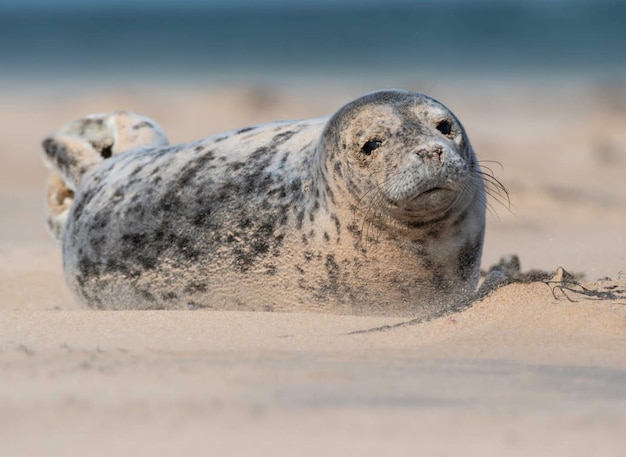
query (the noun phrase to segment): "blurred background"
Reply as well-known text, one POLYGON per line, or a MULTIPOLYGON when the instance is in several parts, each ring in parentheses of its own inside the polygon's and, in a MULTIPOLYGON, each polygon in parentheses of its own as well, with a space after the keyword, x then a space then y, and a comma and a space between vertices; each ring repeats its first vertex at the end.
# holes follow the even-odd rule
MULTIPOLYGON (((0 262, 8 290, 15 271, 41 287, 41 298, 46 303, 69 303, 62 282, 60 253, 43 228, 43 207, 46 173, 41 161, 40 140, 64 123, 89 113, 128 108, 160 122, 173 143, 190 141, 219 132, 257 123, 330 114, 355 97, 375 89, 396 87, 428 93, 449 106, 464 122, 478 156, 509 189, 511 204, 492 198, 484 260, 486 267, 508 252, 520 254, 523 268, 566 269, 587 274, 588 279, 621 275, 626 267, 626 2, 618 0, 270 0, 108 0, 100 2, 79 0, 3 0, 0 4, 0 230, 0 262)), ((11 296, 16 306, 25 306, 38 288, 31 288, 26 294, 11 296)))
POLYGON ((3 0, 0 12, 0 51, 3 79, 64 81, 87 78, 109 84, 134 80, 203 82, 210 81, 281 81, 293 79, 346 78, 361 80, 422 77, 434 80, 441 78, 533 77, 623 78, 626 73, 625 2, 617 0, 303 0, 296 2, 289 0, 109 0, 101 2, 78 0, 3 0))

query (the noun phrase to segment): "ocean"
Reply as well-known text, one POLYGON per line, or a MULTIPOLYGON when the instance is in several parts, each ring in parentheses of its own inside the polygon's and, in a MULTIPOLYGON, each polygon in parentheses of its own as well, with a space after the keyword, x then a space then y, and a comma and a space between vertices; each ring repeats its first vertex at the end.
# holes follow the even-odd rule
POLYGON ((523 78, 537 76, 626 79, 626 2, 605 0, 587 1, 552 1, 541 2, 504 1, 498 2, 432 2, 391 6, 374 5, 315 8, 255 8, 224 10, 201 8, 183 10, 158 8, 147 12, 136 9, 120 10, 31 13, 3 11, 0 15, 0 81, 46 81, 70 79, 121 80, 139 78, 155 80, 259 79, 283 77, 328 77, 373 78, 391 75, 461 78, 496 76, 523 78))

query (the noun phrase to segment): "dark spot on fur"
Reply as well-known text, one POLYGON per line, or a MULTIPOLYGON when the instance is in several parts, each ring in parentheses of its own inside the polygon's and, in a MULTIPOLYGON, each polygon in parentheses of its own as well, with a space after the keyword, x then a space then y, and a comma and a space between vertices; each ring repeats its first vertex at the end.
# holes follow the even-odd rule
POLYGON ((476 265, 479 260, 481 244, 481 237, 477 237, 479 238, 473 242, 469 240, 467 241, 459 252, 457 263, 457 272, 458 276, 462 281, 466 281, 470 279, 475 270, 476 265))
POLYGON ((325 190, 327 194, 330 198, 332 203, 335 204, 334 194, 327 182, 325 184, 325 190))
POLYGON ((249 155, 248 160, 252 166, 260 168, 266 168, 269 164, 272 157, 276 154, 277 150, 276 148, 269 147, 259 147, 253 152, 249 155))
POLYGON ((78 134, 81 136, 84 136, 89 128, 93 126, 97 129, 102 127, 104 123, 103 119, 81 119, 78 130, 78 134))
POLYGON ((177 194, 177 189, 172 189, 164 195, 158 203, 158 207, 163 211, 168 212, 172 212, 177 208, 181 207, 182 203, 180 198, 177 194))
POLYGON ((281 205, 279 208, 280 214, 278 217, 278 225, 283 226, 287 225, 287 221, 289 220, 289 206, 285 205, 281 205))
POLYGON ((46 138, 41 144, 45 153, 51 158, 53 158, 53 159, 57 156, 59 147, 57 142, 51 138, 46 138))
POLYGON ((330 241, 330 237, 328 233, 328 232, 325 231, 323 235, 323 237, 324 241, 328 242, 330 241))
POLYGON ((459 228, 465 221, 468 215, 469 209, 466 209, 454 220, 452 226, 455 228, 459 228))
POLYGON ((361 231, 357 222, 358 221, 351 221, 346 227, 349 232, 356 236, 360 237, 362 232, 361 231))
POLYGON ((211 211, 208 207, 205 211, 200 211, 196 212, 192 219, 192 224, 197 227, 204 226, 209 226, 212 221, 211 215, 211 211))
POLYGON ((187 303, 187 307, 189 310, 206 309, 213 309, 213 306, 208 304, 199 303, 194 301, 190 301, 187 303))
POLYGON ((436 290, 441 291, 447 291, 450 289, 450 285, 446 277, 444 272, 444 268, 440 265, 434 267, 432 281, 434 285, 436 290))
POLYGON ((255 127, 245 127, 247 128, 242 128, 235 131, 235 134, 239 134, 243 133, 248 132, 255 129, 255 127))
POLYGON ((291 182, 291 191, 295 193, 301 193, 302 191, 302 180, 298 177, 291 182))
POLYGON ((134 125, 132 128, 132 130, 139 130, 145 128, 155 128, 155 126, 151 123, 147 121, 143 121, 139 123, 134 125))
POLYGON ((158 256, 151 247, 147 245, 148 237, 147 233, 126 233, 121 236, 121 244, 120 249, 123 257, 122 261, 131 259, 139 263, 144 270, 151 270, 157 267, 157 260, 158 256))
POLYGON ((158 242, 162 242, 165 236, 165 234, 163 230, 161 229, 154 231, 154 240, 158 242))
POLYGON ((228 170, 231 172, 235 172, 244 167, 245 165, 245 163, 241 162, 233 162, 228 165, 228 170))
POLYGON ((195 245, 190 238, 182 236, 176 239, 177 252, 181 254, 183 258, 189 261, 194 261, 198 259, 200 252, 194 247, 195 245))
POLYGON ((214 155, 212 151, 208 151, 203 155, 187 163, 183 168, 179 176, 177 184, 181 187, 185 186, 206 168, 206 164, 215 159, 214 155))
POLYGON ((147 300, 148 301, 154 301, 154 295, 150 292, 144 289, 140 289, 139 292, 143 299, 147 300))
POLYGON ((76 220, 80 219, 81 216, 86 205, 88 205, 95 195, 97 189, 91 188, 84 192, 75 203, 74 207, 72 208, 73 214, 73 219, 76 220))
POLYGON ((97 264, 90 259, 89 255, 85 254, 83 249, 81 247, 78 251, 78 270, 81 277, 81 281, 84 281, 84 279, 89 277, 96 276, 98 272, 97 268, 97 264))
POLYGON ((308 154, 311 152, 311 148, 314 142, 310 141, 308 143, 303 146, 300 150, 300 153, 304 154, 308 154))
POLYGON ((298 230, 302 229, 303 223, 304 218, 305 214, 304 210, 303 210, 299 212, 298 213, 296 217, 296 229, 298 229, 298 230))
POLYGON ((279 188, 279 195, 278 195, 280 199, 285 199, 287 195, 287 191, 285 186, 283 185, 282 184, 279 188))
POLYGON ((203 293, 207 292, 208 288, 207 284, 202 282, 198 282, 194 281, 187 284, 184 290, 185 290, 186 293, 203 293))
POLYGON ((301 128, 299 129, 290 130, 279 134, 274 137, 270 146, 271 148, 276 149, 281 145, 287 141, 300 130, 301 130, 301 128))
POLYGON ((42 145, 45 152, 57 165, 62 171, 69 172, 70 168, 76 164, 75 160, 72 156, 67 153, 67 149, 61 144, 52 138, 48 138, 43 141, 42 145))
POLYGON ((431 255, 428 255, 424 247, 420 245, 418 245, 416 251, 418 254, 419 261, 421 265, 425 269, 429 270, 433 270, 434 268, 434 263, 430 256, 431 255))
POLYGON ((336 229, 338 237, 340 235, 341 227, 340 221, 339 220, 335 213, 332 213, 330 216, 331 219, 335 224, 336 229))
POLYGON ((335 293, 339 292, 340 267, 339 266, 335 259, 335 255, 330 254, 326 256, 325 268, 327 273, 328 279, 328 283, 326 287, 329 291, 335 293))
POLYGON ((336 162, 335 160, 333 171, 334 169, 334 173, 340 177, 342 177, 341 164, 339 160, 337 160, 336 162))
POLYGON ((427 232, 427 237, 432 239, 434 240, 438 240, 441 235, 441 230, 437 228, 433 229, 432 229, 427 232))

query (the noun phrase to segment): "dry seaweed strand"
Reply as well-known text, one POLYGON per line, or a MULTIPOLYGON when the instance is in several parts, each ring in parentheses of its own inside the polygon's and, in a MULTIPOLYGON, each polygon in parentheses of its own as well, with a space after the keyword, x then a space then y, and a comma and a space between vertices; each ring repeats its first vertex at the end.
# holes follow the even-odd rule
POLYGON ((568 292, 599 300, 626 300, 626 288, 621 288, 616 284, 606 287, 607 290, 602 290, 598 288, 594 289, 587 288, 581 284, 575 276, 571 274, 561 267, 559 267, 556 272, 555 276, 549 280, 542 281, 551 288, 551 291, 555 299, 559 299, 555 291, 559 291, 569 302, 577 302, 569 296, 568 292))

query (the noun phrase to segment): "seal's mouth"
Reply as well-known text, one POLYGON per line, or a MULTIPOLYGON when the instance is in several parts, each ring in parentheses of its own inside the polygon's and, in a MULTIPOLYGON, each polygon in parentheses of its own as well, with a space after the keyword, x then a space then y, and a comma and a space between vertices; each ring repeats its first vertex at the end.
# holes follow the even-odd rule
POLYGON ((455 190, 449 187, 444 187, 436 186, 419 192, 401 202, 397 202, 396 206, 404 212, 426 214, 437 213, 448 208, 455 199, 457 194, 455 190))
POLYGON ((448 187, 441 187, 437 186, 426 190, 421 191, 407 199, 407 204, 418 203, 416 202, 431 200, 447 199, 454 193, 455 189, 448 187))
POLYGON ((411 201, 442 192, 451 192, 454 190, 453 189, 442 187, 434 187, 432 188, 421 192, 409 199, 411 201))

